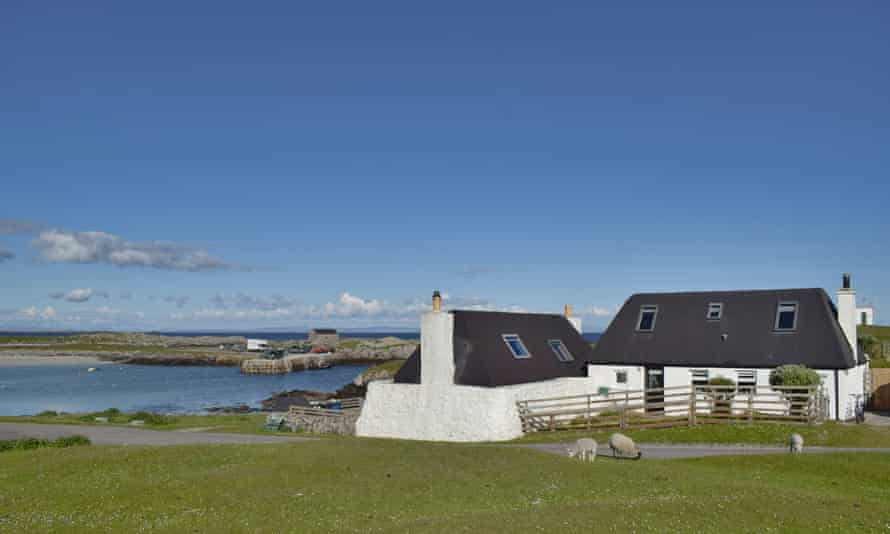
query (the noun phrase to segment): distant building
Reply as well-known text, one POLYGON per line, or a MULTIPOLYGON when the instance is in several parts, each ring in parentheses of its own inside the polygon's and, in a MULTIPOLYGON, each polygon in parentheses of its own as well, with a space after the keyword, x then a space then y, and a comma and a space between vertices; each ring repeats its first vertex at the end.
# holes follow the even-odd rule
POLYGON ((268 349, 269 345, 268 340, 262 339, 247 339, 247 351, 264 351, 268 349))
POLYGON ((319 348, 336 349, 339 337, 336 329, 312 329, 309 333, 309 341, 313 348, 314 349, 319 348))
POLYGON ((866 326, 874 324, 874 311, 873 307, 869 306, 859 307, 856 310, 856 317, 857 325, 866 325, 866 326))

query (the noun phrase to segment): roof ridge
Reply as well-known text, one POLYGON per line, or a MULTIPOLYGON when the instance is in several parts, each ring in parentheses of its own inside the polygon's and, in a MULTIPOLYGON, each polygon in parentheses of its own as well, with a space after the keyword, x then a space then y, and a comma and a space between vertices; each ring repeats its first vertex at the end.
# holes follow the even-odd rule
POLYGON ((640 292, 632 294, 632 297, 638 296, 661 295, 678 295, 676 296, 695 295, 724 294, 742 294, 765 293, 797 292, 806 291, 821 291, 825 292, 824 288, 809 287, 811 288, 791 288, 769 289, 755 289, 733 290, 713 290, 691 291, 678 291, 656 292, 640 292))

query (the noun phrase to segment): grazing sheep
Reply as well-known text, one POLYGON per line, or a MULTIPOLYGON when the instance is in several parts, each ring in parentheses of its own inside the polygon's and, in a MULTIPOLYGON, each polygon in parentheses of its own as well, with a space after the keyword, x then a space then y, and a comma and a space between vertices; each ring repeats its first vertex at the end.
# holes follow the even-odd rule
POLYGON ((798 454, 802 453, 803 447, 804 442, 802 436, 796 433, 790 435, 789 446, 790 453, 794 454, 798 454))
POLYGON ((631 438, 619 433, 614 433, 610 436, 609 445, 615 458, 621 457, 639 459, 643 454, 631 438))
POLYGON ((597 442, 590 438, 580 438, 572 445, 567 448, 567 453, 570 458, 574 458, 576 457, 583 461, 588 461, 592 462, 595 460, 597 449, 597 442))

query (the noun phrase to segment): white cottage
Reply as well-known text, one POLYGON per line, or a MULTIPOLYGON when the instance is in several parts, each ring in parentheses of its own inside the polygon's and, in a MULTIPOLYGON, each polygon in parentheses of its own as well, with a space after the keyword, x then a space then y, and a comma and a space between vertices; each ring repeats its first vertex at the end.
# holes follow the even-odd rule
POLYGON ((856 329, 856 296, 846 273, 835 305, 823 289, 802 289, 635 294, 627 300, 596 345, 587 371, 597 388, 635 390, 701 384, 717 376, 729 377, 740 386, 769 386, 769 373, 782 364, 803 364, 817 371, 822 378, 823 390, 829 401, 827 417, 839 420, 854 419, 857 404, 865 398, 868 363, 858 344, 856 329))
POLYGON ((567 315, 461 311, 442 312, 440 298, 437 291, 433 297, 433 311, 423 316, 421 326, 421 346, 407 361, 392 382, 371 382, 356 427, 359 436, 445 441, 492 441, 513 439, 523 434, 516 404, 517 400, 565 395, 582 395, 594 391, 593 379, 587 377, 584 363, 593 357, 591 346, 581 337, 579 320, 570 316, 570 308, 565 309, 567 315))

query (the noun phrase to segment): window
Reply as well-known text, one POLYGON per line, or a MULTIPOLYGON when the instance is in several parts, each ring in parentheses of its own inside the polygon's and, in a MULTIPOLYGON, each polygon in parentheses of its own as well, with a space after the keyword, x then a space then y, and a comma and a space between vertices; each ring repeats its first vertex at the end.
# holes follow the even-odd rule
POLYGON ((702 386, 707 386, 709 378, 709 374, 708 370, 696 369, 690 370, 691 378, 691 382, 693 386, 697 389, 702 386))
POLYGON ((737 389, 740 394, 746 394, 750 392, 756 392, 756 370, 737 370, 737 389))
POLYGON ((649 332, 654 331, 657 313, 657 305, 643 305, 641 307, 637 325, 637 331, 649 332))
POLYGON ((548 340, 548 344, 556 356, 559 361, 564 362, 570 362, 574 361, 574 357, 572 355, 565 346, 561 340, 553 339, 548 340))
POLYGON ((778 304, 775 322, 775 331, 793 331, 796 329, 797 309, 798 306, 796 302, 781 302, 778 304))
POLYGON ((708 320, 719 320, 722 318, 723 304, 721 303, 709 303, 708 307, 707 316, 706 316, 708 320))
POLYGON ((514 334, 505 334, 501 336, 515 358, 520 359, 530 358, 531 355, 518 335, 514 334))
POLYGON ((869 325, 868 319, 867 316, 867 312, 861 312, 861 316, 860 323, 862 325, 869 325))
POLYGON ((627 384, 628 376, 628 372, 625 370, 620 370, 616 371, 616 383, 619 384, 627 384))

